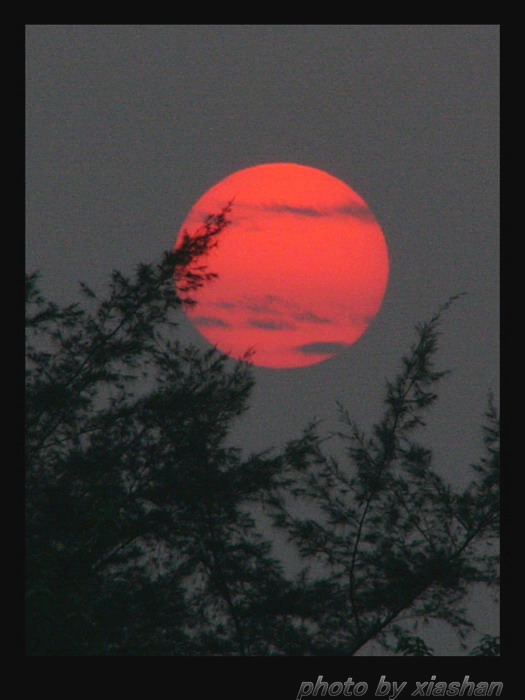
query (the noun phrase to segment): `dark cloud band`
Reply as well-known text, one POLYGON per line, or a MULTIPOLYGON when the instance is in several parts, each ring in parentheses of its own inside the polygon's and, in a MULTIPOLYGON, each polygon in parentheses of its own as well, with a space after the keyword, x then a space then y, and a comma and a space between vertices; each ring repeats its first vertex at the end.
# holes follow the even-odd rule
POLYGON ((294 328, 295 326, 285 321, 269 319, 250 319, 248 322, 251 327, 253 327, 272 331, 285 330, 289 330, 294 328))
POLYGON ((341 342, 314 342, 308 344, 302 345, 295 348, 295 349, 303 354, 336 354, 348 348, 352 344, 341 342))
POLYGON ((345 216, 362 219, 363 221, 374 220, 374 217, 368 206, 353 202, 347 204, 338 206, 317 208, 309 207, 295 207, 290 205, 278 204, 264 207, 265 210, 280 214, 280 213, 319 218, 345 216))

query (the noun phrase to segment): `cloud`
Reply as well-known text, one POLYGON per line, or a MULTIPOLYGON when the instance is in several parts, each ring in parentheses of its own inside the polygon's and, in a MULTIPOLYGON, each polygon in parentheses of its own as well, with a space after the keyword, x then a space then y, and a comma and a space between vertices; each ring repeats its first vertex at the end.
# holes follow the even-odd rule
POLYGON ((254 319, 250 320, 250 325, 263 328, 274 329, 295 328, 293 321, 301 323, 326 324, 331 323, 332 319, 320 316, 299 305, 277 296, 269 294, 269 295, 254 297, 245 297, 243 301, 243 305, 250 313, 264 315, 263 319, 254 319), (292 319, 291 323, 284 319, 283 316, 287 319, 292 319))
POLYGON ((251 303, 246 305, 246 309, 251 312, 256 313, 280 313, 273 309, 270 303, 266 304, 262 303, 251 303))
POLYGON ((319 210, 311 207, 295 207, 290 205, 280 204, 276 204, 269 206, 265 207, 265 209, 275 213, 288 213, 296 215, 305 216, 316 217, 325 216, 326 214, 319 210))
POLYGON ((212 317, 199 316, 192 319, 192 320, 195 325, 205 327, 210 327, 231 328, 230 324, 220 318, 212 317))
POLYGON ((283 204, 275 204, 264 207, 265 210, 280 214, 280 213, 319 218, 345 216, 362 219, 363 221, 374 220, 374 216, 366 204, 350 200, 347 204, 315 208, 313 207, 302 207, 283 204))
POLYGON ((318 316, 310 311, 305 311, 294 315, 293 318, 298 321, 303 322, 321 324, 326 324, 331 322, 331 319, 318 316))
POLYGON ((250 319, 248 322, 250 326, 267 330, 287 330, 292 329, 296 326, 285 321, 281 321, 270 319, 250 319))
POLYGON ((280 315, 289 309, 292 305, 283 298, 270 294, 266 295, 260 296, 245 296, 241 303, 244 308, 253 313, 271 315, 280 315))
POLYGON ((356 327, 363 327, 367 328, 373 320, 374 316, 369 314, 361 313, 351 313, 351 312, 346 315, 346 318, 350 325, 356 327))
POLYGON ((351 343, 337 342, 314 342, 308 344, 302 345, 295 348, 298 351, 304 354, 336 354, 350 347, 351 343))
POLYGON ((354 202, 341 206, 333 209, 333 214, 337 215, 349 216, 360 219, 364 221, 374 221, 375 218, 368 206, 364 204, 363 205, 354 202))

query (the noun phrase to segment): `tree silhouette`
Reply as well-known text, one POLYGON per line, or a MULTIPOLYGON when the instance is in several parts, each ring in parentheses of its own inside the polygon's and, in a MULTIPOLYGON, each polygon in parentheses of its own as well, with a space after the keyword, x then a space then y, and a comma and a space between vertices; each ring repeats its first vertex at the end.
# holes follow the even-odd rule
MULTIPOLYGON (((113 272, 108 295, 101 299, 86 285, 81 285, 85 303, 61 307, 42 298, 36 273, 27 276, 26 482, 27 486, 27 653, 31 655, 352 655, 373 639, 393 654, 426 655, 434 652, 415 632, 417 621, 443 619, 464 635, 470 624, 460 605, 474 582, 497 584, 497 559, 499 432, 495 407, 489 403, 485 436, 486 454, 474 468, 472 485, 457 494, 431 467, 431 453, 413 438, 436 397, 434 386, 445 375, 432 367, 443 309, 417 329, 417 340, 394 381, 388 384, 384 415, 367 438, 341 406, 342 432, 336 437, 346 443, 348 460, 340 462, 324 452, 326 443, 313 425, 279 454, 266 453, 245 459, 226 441, 232 421, 246 410, 253 382, 248 361, 235 363, 214 350, 201 352, 176 340, 176 310, 192 300, 193 292, 214 277, 206 268, 206 255, 228 223, 229 206, 218 215, 208 217, 200 231, 185 235, 181 246, 157 265, 140 265, 132 279, 113 272), (306 566, 295 572, 284 567, 285 554, 273 546, 273 530, 258 514, 261 506, 306 566)), ((498 639, 483 637, 472 654, 497 655, 498 639)))
MULTIPOLYGON (((499 420, 493 400, 489 398, 484 431, 485 456, 472 467, 475 478, 463 492, 455 492, 432 467, 432 452, 413 436, 425 423, 425 415, 437 398, 436 385, 447 373, 433 368, 441 316, 453 300, 449 300, 430 321, 417 327, 417 340, 406 357, 402 357, 402 369, 393 381, 387 383, 384 414, 367 436, 341 405, 340 412, 343 429, 338 434, 346 449, 347 461, 343 463, 323 453, 315 427, 311 427, 289 453, 290 459, 273 494, 267 500, 276 526, 288 533, 303 560, 326 573, 321 580, 305 577, 305 587, 317 587, 318 616, 310 621, 311 653, 352 655, 373 639, 387 652, 431 656, 431 651, 415 633, 419 624, 438 619, 450 624, 463 639, 471 625, 462 607, 470 586, 479 582, 493 589, 498 587, 499 495, 499 420), (309 511, 314 515, 306 518, 303 514, 309 511)), ((486 638, 475 652, 499 649, 498 638, 486 638)))

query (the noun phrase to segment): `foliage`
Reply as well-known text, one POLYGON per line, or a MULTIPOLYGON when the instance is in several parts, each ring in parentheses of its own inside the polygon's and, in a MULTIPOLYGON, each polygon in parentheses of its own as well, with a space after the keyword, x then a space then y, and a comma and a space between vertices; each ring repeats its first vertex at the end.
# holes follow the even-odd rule
POLYGON ((484 635, 479 642, 469 654, 473 656, 499 656, 500 652, 500 637, 498 636, 484 635))
POLYGON ((219 509, 236 549, 246 568, 262 547, 253 541, 254 553, 242 552, 249 523, 238 511, 230 486, 239 462, 238 454, 221 446, 231 420, 244 410, 252 382, 247 365, 240 363, 227 372, 225 358, 212 351, 202 354, 171 340, 171 311, 182 303, 186 291, 193 291, 210 277, 199 261, 227 224, 227 209, 217 217, 210 217, 195 237, 186 237, 177 252, 166 256, 159 266, 140 265, 132 281, 115 271, 107 299, 100 300, 85 284, 82 292, 95 306, 94 313, 75 304, 62 309, 44 300, 38 290, 35 275, 28 276, 26 427, 28 649, 31 654, 48 655, 142 654, 199 650, 199 644, 189 631, 205 613, 187 599, 196 596, 197 583, 188 594, 187 581, 209 573, 198 603, 210 596, 209 588, 224 586, 212 558, 221 556, 223 522, 214 515, 219 509), (173 292, 173 273, 183 298, 173 292))
POLYGON ((397 639, 397 644, 396 651, 401 653, 404 656, 433 656, 433 649, 427 645, 421 637, 407 634, 405 630, 396 627, 395 631, 397 639))
MULTIPOLYGON (((215 351, 201 352, 177 342, 175 310, 192 302, 195 289, 212 279, 204 259, 228 223, 229 208, 210 218, 157 266, 140 265, 132 279, 113 272, 108 295, 101 299, 86 285, 81 285, 85 303, 61 307, 42 298, 35 273, 27 277, 26 483, 27 487, 27 647, 29 655, 353 655, 371 640, 380 643, 387 654, 428 655, 434 652, 415 632, 417 625, 436 619, 445 621, 464 636, 471 626, 461 606, 472 583, 496 586, 499 497, 499 423, 493 400, 488 405, 484 438, 486 453, 474 467, 471 486, 457 494, 432 467, 432 453, 414 438, 436 398, 435 385, 447 374, 433 367, 442 310, 417 329, 417 339, 395 380, 387 384, 384 414, 367 437, 341 406, 342 431, 334 437, 346 445, 346 460, 337 460, 323 451, 326 442, 312 425, 279 454, 264 453, 243 460, 240 450, 226 445, 231 422, 246 410, 253 383, 249 362, 234 363, 215 351), (283 566, 290 550, 276 551, 271 527, 259 515, 261 506, 305 566, 294 573, 283 566)), ((485 636, 471 654, 499 654, 499 641, 485 636)))
POLYGON ((386 653, 426 654, 427 645, 412 634, 418 624, 439 620, 449 623, 463 639, 472 626, 462 607, 470 586, 478 582, 495 588, 499 582, 496 547, 499 533, 499 422, 492 399, 488 405, 484 437, 486 454, 473 468, 476 478, 464 492, 456 494, 432 466, 432 452, 415 438, 416 429, 425 426, 425 415, 436 399, 435 386, 448 373, 434 369, 434 359, 442 314, 450 305, 452 298, 430 321, 417 327, 417 341, 402 362, 402 369, 393 381, 387 383, 384 413, 367 436, 343 407, 339 407, 343 429, 337 434, 346 449, 347 460, 343 463, 324 453, 314 425, 288 452, 288 462, 278 485, 266 502, 273 514, 275 526, 285 531, 301 557, 308 561, 312 571, 324 571, 323 580, 330 583, 329 596, 311 627, 309 654, 353 655, 371 640, 380 643, 386 653))

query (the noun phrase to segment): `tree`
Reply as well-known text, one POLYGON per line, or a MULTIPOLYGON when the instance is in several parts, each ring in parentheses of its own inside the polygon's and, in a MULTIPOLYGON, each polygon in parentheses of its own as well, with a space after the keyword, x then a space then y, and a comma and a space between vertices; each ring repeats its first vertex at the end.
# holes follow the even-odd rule
MULTIPOLYGON (((81 285, 85 303, 61 307, 42 298, 35 273, 27 277, 26 483, 27 487, 27 647, 29 655, 258 655, 355 654, 369 639, 381 642, 388 653, 423 654, 432 652, 407 620, 445 619, 463 634, 470 625, 460 609, 469 584, 479 581, 495 586, 497 557, 489 548, 497 537, 499 437, 495 407, 489 404, 485 441, 487 454, 476 466, 471 487, 457 494, 431 469, 431 454, 412 437, 435 398, 434 386, 444 374, 432 368, 441 313, 418 329, 418 339, 397 378, 387 388, 386 411, 368 439, 341 407, 348 463, 340 463, 322 451, 326 443, 313 425, 281 452, 241 457, 241 451, 226 445, 230 424, 246 409, 253 382, 248 358, 235 364, 216 351, 201 352, 177 342, 175 310, 193 302, 193 292, 213 277, 205 265, 207 252, 219 241, 230 211, 228 206, 217 216, 209 216, 200 230, 185 235, 181 246, 157 265, 140 265, 132 280, 115 271, 106 298, 100 298, 86 285, 81 285), (305 561, 322 565, 323 576, 306 567, 297 573, 287 571, 272 544, 272 532, 257 514, 261 505, 305 561), (174 293, 173 274, 180 295, 174 293)), ((496 640, 483 638, 473 653, 497 654, 496 640)))
MULTIPOLYGON (((340 415, 343 428, 337 435, 346 447, 347 460, 344 464, 323 452, 322 441, 313 425, 287 452, 288 461, 272 494, 266 500, 276 526, 288 533, 300 556, 316 570, 326 572, 322 578, 304 575, 304 591, 315 590, 316 614, 306 618, 310 635, 309 654, 353 655, 371 640, 379 643, 385 652, 432 656, 432 651, 415 632, 420 624, 439 619, 450 624, 463 639, 471 625, 462 607, 470 585, 479 582, 495 590, 499 583, 497 546, 499 539, 499 420, 493 399, 489 399, 484 430, 485 456, 472 467, 475 477, 468 488, 456 494, 432 466, 432 452, 415 439, 416 430, 425 426, 425 415, 437 398, 436 385, 447 373, 433 367, 442 314, 454 299, 449 300, 430 321, 417 327, 417 341, 402 362, 402 369, 393 381, 387 383, 384 414, 367 436, 341 405, 340 415)), ((499 646, 499 638, 485 638, 473 653, 493 653, 499 646)))
POLYGON ((84 284, 81 291, 96 309, 92 312, 76 304, 62 308, 41 298, 34 273, 27 278, 27 373, 26 406, 28 651, 32 654, 49 655, 152 653, 195 650, 188 631, 199 611, 187 603, 183 582, 195 577, 213 542, 210 533, 200 539, 202 554, 191 551, 192 529, 204 527, 197 509, 211 509, 219 494, 221 475, 239 460, 234 452, 220 449, 230 420, 243 410, 251 384, 248 367, 240 362, 230 371, 225 371, 225 359, 214 352, 200 354, 171 340, 173 310, 192 299, 188 295, 211 278, 202 260, 228 222, 228 207, 220 215, 210 217, 195 235, 186 235, 180 248, 156 266, 140 265, 132 281, 115 271, 107 299, 100 299, 84 284), (174 295, 173 274, 177 280, 180 297, 174 295))

